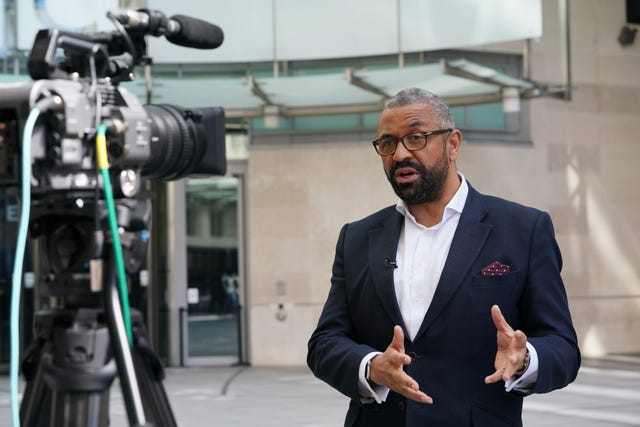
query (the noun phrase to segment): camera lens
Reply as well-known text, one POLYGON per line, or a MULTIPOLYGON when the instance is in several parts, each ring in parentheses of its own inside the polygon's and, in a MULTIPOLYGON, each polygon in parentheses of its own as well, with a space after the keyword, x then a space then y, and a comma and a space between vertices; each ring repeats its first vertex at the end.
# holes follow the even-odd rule
POLYGON ((149 158, 145 161, 142 171, 143 177, 159 180, 175 180, 194 174, 212 175, 210 174, 224 175, 226 168, 224 119, 224 110, 220 107, 196 108, 188 109, 164 104, 152 105, 143 106, 149 118, 151 134, 151 146, 149 158))
POLYGON ((150 119, 151 133, 151 149, 149 158, 145 163, 142 172, 143 176, 153 179, 167 180, 178 179, 187 175, 202 154, 203 149, 206 150, 206 141, 199 142, 197 138, 197 131, 194 126, 194 122, 185 111, 177 107, 169 105, 148 105, 144 107, 150 119))

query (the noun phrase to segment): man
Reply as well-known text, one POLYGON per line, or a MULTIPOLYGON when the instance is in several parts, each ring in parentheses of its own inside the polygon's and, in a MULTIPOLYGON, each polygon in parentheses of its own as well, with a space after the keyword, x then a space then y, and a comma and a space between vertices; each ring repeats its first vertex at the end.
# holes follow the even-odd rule
POLYGON ((330 291, 316 329, 309 340, 308 364, 314 374, 352 399, 344 426, 451 426, 478 427, 521 426, 522 400, 526 394, 547 392, 565 386, 575 379, 580 363, 580 354, 560 273, 562 263, 549 214, 477 192, 455 168, 462 138, 444 101, 430 92, 415 88, 402 91, 388 102, 379 118, 378 137, 373 143, 388 178, 400 202, 342 228, 337 244, 330 291))

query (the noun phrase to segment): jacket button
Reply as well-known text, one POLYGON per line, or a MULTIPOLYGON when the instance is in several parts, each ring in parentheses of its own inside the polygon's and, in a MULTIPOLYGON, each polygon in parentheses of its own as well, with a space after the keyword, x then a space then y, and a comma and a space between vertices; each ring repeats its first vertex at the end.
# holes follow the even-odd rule
POLYGON ((405 403, 401 401, 401 402, 398 403, 398 407, 400 411, 404 411, 405 407, 405 403))

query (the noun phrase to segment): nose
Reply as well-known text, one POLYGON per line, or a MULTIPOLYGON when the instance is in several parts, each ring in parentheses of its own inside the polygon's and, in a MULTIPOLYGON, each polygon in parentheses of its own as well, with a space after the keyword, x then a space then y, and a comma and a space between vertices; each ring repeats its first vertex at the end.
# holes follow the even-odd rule
POLYGON ((393 158, 395 162, 399 161, 412 157, 412 152, 406 149, 406 148, 403 143, 399 141, 396 147, 396 149, 393 155, 393 158))

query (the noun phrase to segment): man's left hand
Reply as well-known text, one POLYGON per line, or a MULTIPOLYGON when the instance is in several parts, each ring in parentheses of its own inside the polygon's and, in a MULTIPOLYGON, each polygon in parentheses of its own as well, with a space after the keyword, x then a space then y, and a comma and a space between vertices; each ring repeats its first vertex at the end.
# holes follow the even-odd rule
POLYGON ((484 379, 486 384, 497 382, 501 380, 505 382, 524 366, 524 361, 527 351, 526 347, 527 337, 521 330, 514 331, 512 327, 508 324, 497 305, 491 307, 491 313, 492 319, 497 329, 497 351, 494 364, 496 371, 484 379))

